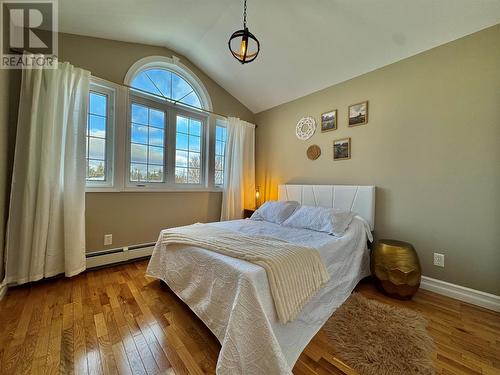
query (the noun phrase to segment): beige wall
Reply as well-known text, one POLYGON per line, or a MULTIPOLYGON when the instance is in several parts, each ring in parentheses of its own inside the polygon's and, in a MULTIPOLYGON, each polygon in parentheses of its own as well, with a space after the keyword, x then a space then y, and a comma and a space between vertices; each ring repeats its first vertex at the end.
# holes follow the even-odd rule
POLYGON ((276 197, 278 183, 361 184, 377 185, 376 236, 405 240, 414 244, 420 257, 424 275, 500 295, 500 47, 500 25, 491 28, 269 110, 256 115, 257 131, 257 183, 267 197, 276 197), (322 134, 319 130, 308 142, 299 141, 295 136, 295 124, 303 115, 312 115, 318 120, 321 113, 336 108, 339 112, 339 130, 322 134), (347 128, 347 105, 368 99, 370 103, 369 124, 354 128, 347 128), (344 137, 352 137, 352 160, 332 161, 332 140, 344 137), (318 143, 323 153, 317 161, 309 161, 305 154, 307 147, 318 143), (445 269, 432 266, 432 252, 445 253, 445 269))
POLYGON ((181 192, 169 193, 147 192, 124 192, 122 193, 97 193, 87 194, 87 201, 86 205, 87 215, 86 226, 88 243, 86 248, 97 250, 104 248, 102 244, 104 234, 113 233, 114 247, 152 242, 157 240, 160 229, 170 227, 191 224, 198 221, 203 222, 219 221, 222 193, 210 192, 181 192))
MULTIPOLYGON (((161 228, 198 222, 214 221, 220 218, 221 193, 194 192, 180 193, 123 193, 87 193, 86 202, 86 211, 87 251, 91 251, 155 241, 161 228), (113 234, 113 246, 103 246, 103 234, 113 234)), ((253 114, 238 101, 181 55, 164 48, 67 34, 60 34, 59 48, 60 60, 68 61, 74 65, 91 71, 94 76, 119 83, 123 82, 126 74, 131 65, 143 57, 158 55, 170 57, 174 54, 200 78, 209 92, 215 112, 231 115, 253 122, 253 114)))

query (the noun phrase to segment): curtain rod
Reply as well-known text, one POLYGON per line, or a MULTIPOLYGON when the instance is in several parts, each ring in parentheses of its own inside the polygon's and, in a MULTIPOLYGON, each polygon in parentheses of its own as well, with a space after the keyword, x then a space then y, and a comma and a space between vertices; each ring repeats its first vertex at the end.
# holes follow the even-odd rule
POLYGON ((178 100, 161 95, 155 94, 148 91, 133 87, 129 85, 123 83, 119 83, 114 81, 109 80, 98 77, 95 77, 101 79, 102 79, 116 85, 125 87, 128 89, 137 91, 165 100, 169 101, 176 105, 179 103, 181 103, 181 105, 186 106, 193 109, 211 114, 221 117, 226 118, 226 120, 229 116, 218 113, 207 109, 201 108, 188 104, 180 102, 180 99, 178 100))
MULTIPOLYGON (((95 77, 109 82, 116 85, 125 87, 130 90, 134 90, 139 91, 148 95, 151 95, 156 97, 162 99, 173 102, 173 105, 177 105, 179 102, 182 106, 186 106, 193 109, 211 114, 227 119, 231 116, 221 114, 207 109, 201 108, 195 106, 180 102, 182 98, 178 100, 161 95, 155 94, 148 91, 136 88, 131 86, 124 83, 120 83, 98 77, 95 77)), ((255 128, 259 127, 255 124, 251 124, 255 128)), ((156 87, 154 83, 152 84, 156 87)))
MULTIPOLYGON (((151 95, 156 97, 162 99, 173 102, 174 105, 177 105, 179 102, 182 106, 186 106, 191 108, 197 110, 211 114, 228 119, 229 115, 225 115, 206 109, 200 108, 195 106, 180 102, 180 99, 178 100, 161 95, 155 94, 148 91, 136 88, 131 86, 124 83, 120 83, 98 77, 95 77, 109 82, 116 85, 125 87, 130 90, 134 90, 139 91, 148 95, 151 95)), ((257 124, 251 124, 256 128, 257 128, 257 124)))
MULTIPOLYGON (((98 77, 95 77, 109 82, 116 85, 125 87, 131 90, 139 91, 148 95, 151 95, 158 98, 172 102, 175 105, 180 102, 180 99, 178 100, 161 95, 155 94, 148 91, 132 87, 132 86, 125 84, 98 77)), ((212 111, 207 109, 201 108, 191 105, 185 103, 181 103, 181 105, 200 111, 218 116, 227 119, 229 116, 212 111)), ((11 51, 22 54, 30 51, 25 51, 21 49, 14 48, 10 48, 11 51)), ((257 125, 254 126, 257 128, 257 125)))

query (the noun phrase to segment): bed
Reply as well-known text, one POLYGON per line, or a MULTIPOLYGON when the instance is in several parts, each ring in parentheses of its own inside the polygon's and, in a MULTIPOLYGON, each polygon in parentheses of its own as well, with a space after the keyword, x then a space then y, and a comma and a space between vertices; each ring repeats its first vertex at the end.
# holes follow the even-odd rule
POLYGON ((367 240, 374 228, 375 196, 375 186, 309 185, 279 185, 279 200, 294 200, 304 205, 330 207, 351 211, 357 214, 342 237, 335 237, 325 233, 302 229, 289 228, 276 224, 248 219, 214 223, 208 225, 254 236, 266 236, 317 249, 331 277, 327 284, 308 302, 294 321, 285 324, 279 323, 273 302, 265 269, 257 265, 198 247, 176 244, 165 247, 159 239, 147 268, 147 275, 164 281, 193 311, 207 326, 222 344, 217 364, 217 374, 291 374, 294 364, 305 347, 335 310, 346 300, 360 280, 369 275, 369 256, 367 248, 367 240))

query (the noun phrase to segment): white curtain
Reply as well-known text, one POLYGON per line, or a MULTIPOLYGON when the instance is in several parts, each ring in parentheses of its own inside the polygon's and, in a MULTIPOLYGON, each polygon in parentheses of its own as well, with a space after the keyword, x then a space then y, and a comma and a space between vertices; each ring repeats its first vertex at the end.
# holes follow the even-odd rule
POLYGON ((16 141, 6 247, 6 272, 7 282, 20 284, 63 273, 67 276, 76 275, 85 269, 85 135, 90 73, 63 62, 55 69, 23 69, 16 141))
POLYGON ((229 117, 227 121, 227 139, 225 159, 224 178, 224 189, 221 214, 221 220, 229 220, 242 219, 244 208, 255 208, 255 125, 249 123, 236 118, 229 117))

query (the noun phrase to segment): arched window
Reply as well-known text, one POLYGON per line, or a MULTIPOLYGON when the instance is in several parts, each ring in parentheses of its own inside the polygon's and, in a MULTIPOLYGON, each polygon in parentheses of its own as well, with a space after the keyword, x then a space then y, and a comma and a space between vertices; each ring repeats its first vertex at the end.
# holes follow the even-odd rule
POLYGON ((191 85, 184 79, 175 73, 165 69, 157 69, 153 68, 151 69, 145 70, 136 75, 131 84, 132 87, 171 99, 171 100, 199 108, 202 108, 201 101, 191 85))
POLYGON ((210 110, 212 109, 211 101, 207 91, 201 81, 185 66, 175 56, 172 58, 157 56, 152 56, 140 60, 133 65, 129 70, 125 79, 125 83, 143 93, 150 93, 156 96, 172 102, 185 104, 192 107, 210 110))
POLYGON ((154 56, 141 59, 130 68, 124 82, 132 88, 129 92, 128 125, 127 137, 128 139, 126 181, 128 187, 136 189, 157 189, 177 187, 192 188, 203 188, 220 184, 221 177, 215 182, 215 166, 207 161, 215 160, 214 147, 208 146, 215 143, 215 137, 209 126, 210 117, 206 110, 211 111, 212 105, 207 91, 201 81, 187 67, 180 63, 179 59, 154 56))

